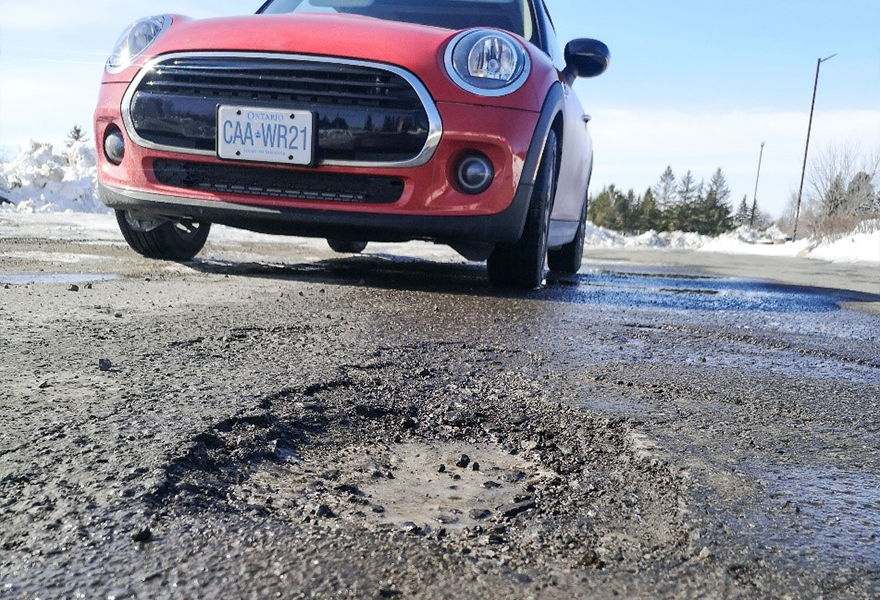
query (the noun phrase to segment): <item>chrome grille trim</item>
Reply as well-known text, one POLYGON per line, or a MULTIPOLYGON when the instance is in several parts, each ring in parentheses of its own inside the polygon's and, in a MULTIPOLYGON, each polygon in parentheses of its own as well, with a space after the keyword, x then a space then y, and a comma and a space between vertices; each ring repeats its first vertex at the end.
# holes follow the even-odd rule
POLYGON ((420 100, 428 117, 428 134, 422 151, 415 157, 409 160, 390 162, 327 160, 319 162, 318 165, 348 167, 409 168, 424 165, 434 156, 443 132, 442 119, 434 101, 424 84, 412 73, 397 66, 376 62, 334 57, 277 53, 221 52, 182 52, 160 55, 152 59, 145 64, 131 82, 122 100, 121 113, 126 132, 131 140, 139 146, 149 149, 175 153, 216 157, 216 152, 161 145, 142 138, 136 131, 131 118, 131 105, 135 94, 144 78, 163 62, 181 58, 213 58, 286 60, 335 65, 362 67, 386 71, 402 78, 411 86, 420 100))

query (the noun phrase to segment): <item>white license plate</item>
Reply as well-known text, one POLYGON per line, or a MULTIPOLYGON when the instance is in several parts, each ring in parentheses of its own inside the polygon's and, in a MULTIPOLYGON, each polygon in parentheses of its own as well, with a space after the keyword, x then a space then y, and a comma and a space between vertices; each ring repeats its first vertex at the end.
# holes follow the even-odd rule
POLYGON ((305 165, 313 165, 315 135, 314 128, 314 117, 313 112, 228 106, 218 106, 217 146, 218 156, 223 159, 305 165))

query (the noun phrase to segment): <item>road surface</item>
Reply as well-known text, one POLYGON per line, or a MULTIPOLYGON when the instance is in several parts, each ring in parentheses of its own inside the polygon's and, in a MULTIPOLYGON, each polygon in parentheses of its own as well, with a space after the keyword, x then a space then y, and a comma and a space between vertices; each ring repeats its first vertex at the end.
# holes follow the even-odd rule
POLYGON ((425 245, 374 247, 361 257, 339 257, 318 244, 218 233, 199 260, 179 265, 137 259, 109 229, 100 235, 58 228, 0 237, 0 407, 5 422, 0 435, 0 595, 5 598, 837 598, 876 598, 880 592, 880 316, 880 275, 875 267, 842 266, 798 259, 731 257, 695 252, 588 250, 583 272, 528 294, 500 294, 488 288, 482 268, 425 245))

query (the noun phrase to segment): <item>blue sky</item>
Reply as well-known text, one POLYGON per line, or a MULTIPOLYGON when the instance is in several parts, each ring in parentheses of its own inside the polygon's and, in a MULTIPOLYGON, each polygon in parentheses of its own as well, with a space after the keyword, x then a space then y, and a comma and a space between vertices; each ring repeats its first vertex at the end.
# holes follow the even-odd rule
MULTIPOLYGON (((692 168, 697 177, 708 179, 715 167, 725 168, 735 199, 753 192, 760 142, 767 141, 759 201, 770 213, 780 213, 798 181, 816 58, 839 53, 822 68, 813 147, 818 152, 832 144, 856 146, 866 154, 880 146, 880 0, 843 0, 833 3, 810 0, 741 0, 730 2, 636 0, 612 2, 547 0, 562 40, 591 36, 605 41, 612 50, 612 69, 599 79, 578 82, 576 88, 593 120, 596 161, 594 187, 610 183, 640 191, 655 181, 668 163, 679 175, 692 168)), ((92 0, 80 3, 61 0, 0 0, 0 147, 17 147, 29 138, 59 142, 74 123, 89 124, 104 60, 124 25, 140 16, 169 12, 205 17, 253 12, 261 0, 92 0)))

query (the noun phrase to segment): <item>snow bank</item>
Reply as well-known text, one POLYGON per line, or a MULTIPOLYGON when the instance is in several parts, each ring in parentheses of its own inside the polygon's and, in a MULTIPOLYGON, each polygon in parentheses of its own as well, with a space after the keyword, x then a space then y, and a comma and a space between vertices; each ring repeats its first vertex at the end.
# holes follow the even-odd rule
POLYGON ((856 230, 845 235, 823 240, 800 240, 796 242, 786 241, 786 237, 775 225, 765 230, 757 230, 744 226, 716 237, 684 232, 659 232, 652 231, 636 236, 628 236, 588 223, 585 246, 599 248, 637 248, 678 249, 729 254, 744 254, 783 257, 803 257, 838 262, 880 262, 880 220, 863 222, 856 230))
POLYGON ((708 242, 711 238, 694 233, 678 232, 657 232, 652 230, 637 236, 627 236, 612 230, 604 228, 588 222, 585 239, 585 246, 590 247, 623 248, 657 248, 696 249, 708 242))
POLYGON ((30 141, 25 148, 11 161, 0 165, 0 196, 9 202, 3 204, 3 209, 26 213, 46 213, 72 211, 79 212, 107 212, 106 208, 99 202, 96 191, 95 149, 89 143, 78 142, 61 154, 55 154, 51 144, 30 141))
POLYGON ((626 238, 622 235, 612 230, 598 226, 588 221, 586 225, 585 242, 585 247, 624 247, 626 238))
POLYGON ((857 262, 866 261, 880 264, 880 219, 862 222, 854 231, 847 234, 824 239, 812 249, 809 255, 812 258, 834 262, 857 262))
POLYGON ((604 228, 588 222, 585 240, 586 247, 627 248, 689 249, 693 250, 698 249, 711 242, 714 238, 696 233, 678 231, 674 232, 658 232, 652 230, 637 236, 628 236, 612 230, 604 228))
POLYGON ((786 242, 785 236, 775 225, 765 230, 756 230, 744 225, 735 230, 707 240, 699 249, 703 251, 730 254, 743 254, 790 257, 805 255, 813 244, 807 240, 802 240, 798 242, 786 242))

